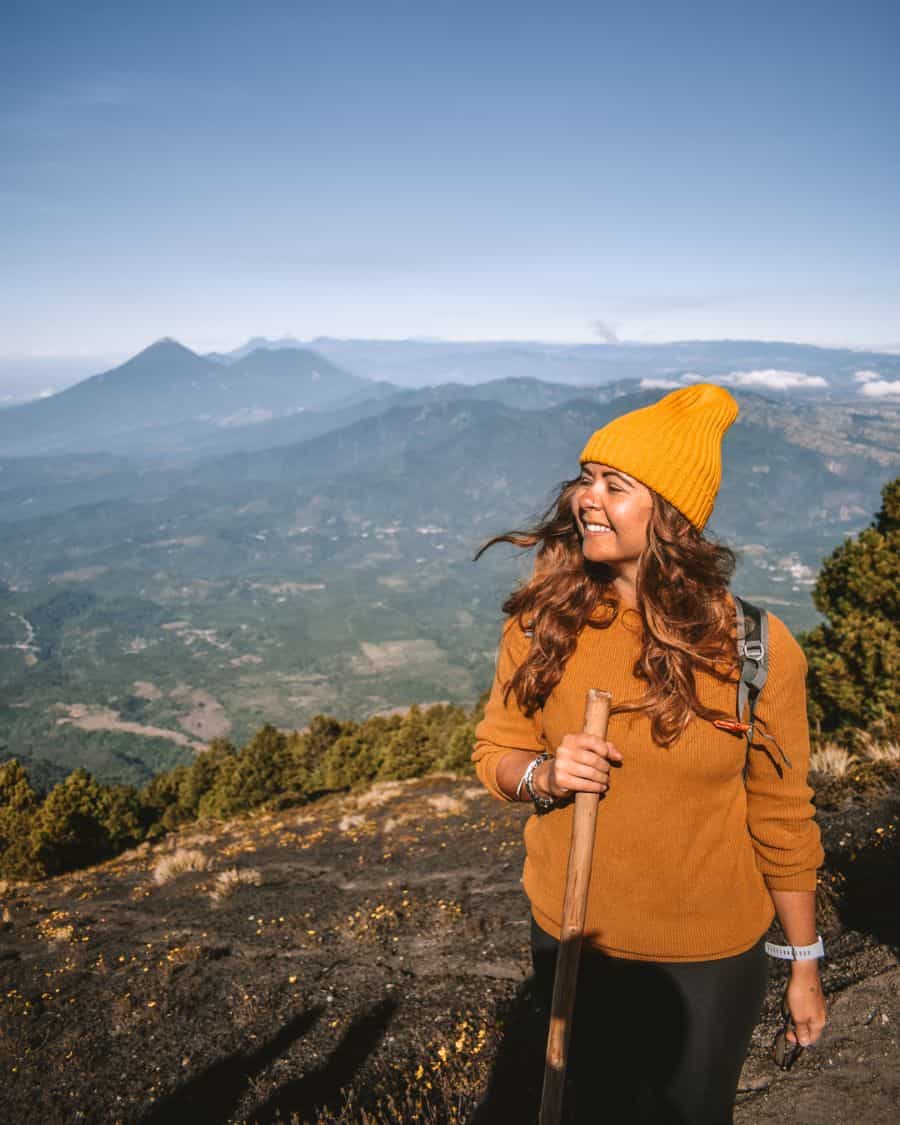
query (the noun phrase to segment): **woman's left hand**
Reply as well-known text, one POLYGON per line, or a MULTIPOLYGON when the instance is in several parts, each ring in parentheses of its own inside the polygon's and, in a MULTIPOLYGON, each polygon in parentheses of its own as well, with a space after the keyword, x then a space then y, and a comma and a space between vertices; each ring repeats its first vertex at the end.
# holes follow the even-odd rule
POLYGON ((802 1046, 811 1046, 817 1042, 827 1021, 826 1005, 817 966, 814 962, 812 966, 794 967, 786 991, 787 1006, 791 1014, 792 1026, 788 1027, 786 1037, 792 1043, 799 1041, 802 1046))

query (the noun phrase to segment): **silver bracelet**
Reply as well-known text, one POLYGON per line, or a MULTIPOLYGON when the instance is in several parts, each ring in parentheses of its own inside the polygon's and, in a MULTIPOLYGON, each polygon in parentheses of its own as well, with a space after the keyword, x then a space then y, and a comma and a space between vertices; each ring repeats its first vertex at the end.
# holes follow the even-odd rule
POLYGON ((539 764, 549 759, 550 755, 542 752, 529 763, 517 787, 516 795, 518 799, 522 786, 525 786, 533 802, 537 813, 545 813, 556 806, 556 800, 551 796, 546 797, 542 796, 535 791, 533 783, 533 774, 539 764))
POLYGON ((805 946, 780 945, 767 941, 765 943, 765 951, 772 957, 789 960, 806 960, 825 957, 823 941, 821 935, 817 935, 817 939, 815 943, 805 946))
POLYGON ((515 796, 517 800, 521 800, 521 793, 523 786, 527 786, 530 794, 530 787, 529 783, 531 774, 540 762, 547 755, 538 755, 527 766, 517 786, 515 796))

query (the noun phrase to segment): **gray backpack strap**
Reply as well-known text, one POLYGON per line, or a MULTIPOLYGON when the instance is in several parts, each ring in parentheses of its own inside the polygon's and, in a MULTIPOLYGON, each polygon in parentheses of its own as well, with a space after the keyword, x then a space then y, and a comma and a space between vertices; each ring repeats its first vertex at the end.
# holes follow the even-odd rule
POLYGON ((742 663, 738 688, 737 717, 742 723, 745 707, 749 704, 748 722, 751 729, 747 732, 748 744, 752 741, 755 708, 760 693, 767 679, 769 659, 768 632, 768 615, 766 611, 738 596, 734 596, 737 620, 738 655, 742 663))
MULTIPOLYGON (((754 734, 754 718, 757 701, 768 676, 769 656, 769 625, 767 611, 734 594, 736 614, 738 656, 741 661, 741 666, 737 697, 737 720, 744 723, 744 710, 748 707, 748 729, 746 733, 748 758, 754 734)), ((747 763, 745 759, 744 774, 746 779, 747 763)))

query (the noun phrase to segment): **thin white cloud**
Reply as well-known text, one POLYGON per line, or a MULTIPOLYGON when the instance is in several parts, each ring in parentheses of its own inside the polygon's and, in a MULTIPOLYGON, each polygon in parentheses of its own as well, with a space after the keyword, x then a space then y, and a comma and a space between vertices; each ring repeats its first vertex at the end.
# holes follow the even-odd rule
POLYGON ((854 374, 854 378, 857 382, 864 383, 879 379, 881 375, 877 372, 863 369, 864 370, 857 370, 854 374))
POLYGON ((864 382, 860 389, 860 393, 869 397, 875 397, 900 396, 900 380, 889 381, 887 380, 878 379, 864 382))
POLYGON ((671 380, 655 378, 642 378, 639 385, 643 389, 672 389, 682 387, 683 383, 671 380))
POLYGON ((828 383, 824 378, 796 371, 773 369, 759 369, 748 371, 737 371, 715 376, 703 376, 692 373, 687 373, 681 377, 685 382, 709 381, 740 387, 763 387, 774 390, 828 388, 828 383))

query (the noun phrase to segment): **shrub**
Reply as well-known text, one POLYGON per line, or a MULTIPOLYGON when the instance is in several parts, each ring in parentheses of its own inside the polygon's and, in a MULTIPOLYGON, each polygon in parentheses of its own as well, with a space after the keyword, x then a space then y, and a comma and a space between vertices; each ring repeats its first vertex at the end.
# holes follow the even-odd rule
POLYGON ((179 848, 171 854, 163 857, 157 864, 153 873, 154 882, 158 885, 164 885, 182 873, 190 871, 206 871, 212 866, 212 860, 206 854, 199 850, 179 848))
POLYGON ((243 869, 232 867, 217 874, 214 881, 214 886, 209 898, 216 904, 231 896, 242 885, 260 885, 262 881, 261 873, 256 868, 243 869))

